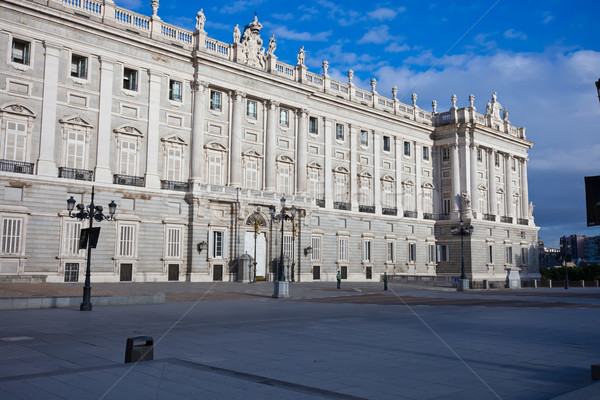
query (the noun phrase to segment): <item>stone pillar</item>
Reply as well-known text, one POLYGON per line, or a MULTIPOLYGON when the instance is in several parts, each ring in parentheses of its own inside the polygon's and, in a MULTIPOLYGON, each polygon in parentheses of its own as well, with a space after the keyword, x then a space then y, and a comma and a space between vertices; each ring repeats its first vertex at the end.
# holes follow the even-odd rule
POLYGON ((415 199, 415 209, 418 218, 422 218, 423 210, 423 199, 422 176, 422 152, 423 146, 418 143, 414 143, 415 165, 415 189, 414 193, 415 199))
POLYGON ((514 210, 512 191, 513 193, 512 185, 511 162, 512 158, 510 155, 506 154, 504 158, 505 164, 504 177, 505 200, 507 216, 513 218, 513 223, 515 223, 515 208, 514 210))
POLYGON ((113 83, 114 61, 100 57, 100 90, 98 120, 98 138, 95 173, 95 182, 112 183, 112 173, 110 165, 110 151, 114 146, 114 142, 112 139, 112 118, 111 114, 112 108, 112 89, 113 83))
POLYGON ((230 169, 230 177, 229 186, 237 187, 241 187, 242 183, 242 142, 243 138, 242 129, 242 121, 244 113, 243 101, 245 97, 245 93, 236 90, 233 94, 233 101, 231 123, 231 135, 230 158, 229 171, 230 169))
POLYGON ((395 186, 396 194, 396 204, 398 212, 398 216, 403 217, 403 200, 402 196, 403 192, 402 177, 402 149, 402 140, 398 137, 392 137, 395 142, 395 148, 396 170, 396 188, 395 186))
POLYGON ((207 82, 198 81, 194 83, 193 94, 193 104, 192 127, 191 150, 190 175, 192 183, 197 184, 201 183, 203 180, 203 163, 205 158, 204 151, 204 114, 206 106, 206 89, 209 87, 207 82))
POLYGON ((39 157, 37 161, 37 174, 43 176, 58 177, 58 172, 55 156, 56 143, 55 142, 56 135, 57 113, 56 111, 59 69, 60 48, 56 45, 44 41, 45 50, 44 69, 44 81, 42 99, 41 132, 39 157))
POLYGON ((527 174, 527 164, 529 160, 526 158, 521 161, 521 200, 522 214, 522 218, 526 219, 530 219, 531 217, 529 210, 528 185, 527 174))
MULTIPOLYGON (((468 183, 470 186, 471 202, 471 206, 472 210, 478 210, 479 204, 479 192, 477 183, 478 179, 477 174, 477 160, 478 146, 474 144, 471 144, 470 149, 470 182, 468 183)), ((478 220, 482 218, 479 211, 472 214, 477 216, 478 220)))
POLYGON ((451 159, 452 181, 452 211, 455 216, 459 216, 460 204, 461 199, 460 190, 460 174, 459 157, 458 144, 455 143, 450 145, 451 151, 451 159))
POLYGON ((356 134, 356 128, 351 125, 348 125, 347 141, 349 139, 350 147, 350 152, 349 193, 349 199, 351 206, 351 211, 358 211, 359 196, 358 195, 359 191, 358 178, 358 164, 357 145, 356 141, 361 133, 356 134))
POLYGON ((335 189, 333 181, 332 160, 332 138, 334 133, 332 131, 332 121, 323 116, 323 121, 324 129, 323 129, 325 141, 324 152, 324 178, 325 182, 324 190, 325 202, 326 208, 331 209, 333 208, 333 202, 335 189))
POLYGON ((161 153, 159 149, 160 137, 159 127, 160 125, 160 101, 157 99, 161 99, 161 76, 154 72, 148 70, 149 76, 148 114, 147 137, 147 143, 145 187, 160 189, 160 179, 158 171, 158 159, 161 153))
POLYGON ((434 185, 432 203, 433 201, 433 213, 438 214, 442 214, 441 209, 440 203, 441 195, 441 181, 440 152, 440 146, 432 146, 432 161, 434 185))
POLYGON ((307 134, 308 130, 307 115, 308 111, 306 109, 298 110, 298 128, 296 146, 296 194, 306 195, 307 173, 307 134))
POLYGON ((492 149, 488 149, 488 198, 489 196, 488 213, 494 215, 497 213, 495 176, 495 151, 492 149))
POLYGON ((381 135, 379 132, 373 132, 374 163, 374 171, 372 184, 373 200, 375 206, 375 210, 376 214, 381 214, 382 210, 381 197, 382 188, 381 181, 381 135))
POLYGON ((267 121, 265 137, 265 158, 264 162, 265 176, 265 190, 270 191, 275 191, 276 185, 276 165, 277 115, 277 108, 280 104, 275 101, 269 101, 267 105, 267 121))

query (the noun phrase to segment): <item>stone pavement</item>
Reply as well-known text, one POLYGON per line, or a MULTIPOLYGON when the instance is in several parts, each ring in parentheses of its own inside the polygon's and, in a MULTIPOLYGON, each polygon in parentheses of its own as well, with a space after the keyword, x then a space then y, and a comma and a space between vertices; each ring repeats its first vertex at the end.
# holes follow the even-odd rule
MULTIPOLYGON (((76 308, 59 308, 0 311, 0 399, 411 399, 600 399, 600 386, 590 380, 590 365, 600 363, 600 290, 596 288, 499 290, 460 292, 392 283, 386 293, 380 283, 342 283, 342 290, 336 290, 333 283, 291 284, 291 299, 271 299, 272 284, 201 283, 95 284, 92 289, 92 304, 95 295, 164 294, 166 303, 119 306, 95 306, 92 312, 81 312, 76 308), (124 364, 126 338, 141 335, 154 337, 154 361, 124 364)), ((20 286, 0 284, 0 297, 81 295, 81 285, 20 286)))

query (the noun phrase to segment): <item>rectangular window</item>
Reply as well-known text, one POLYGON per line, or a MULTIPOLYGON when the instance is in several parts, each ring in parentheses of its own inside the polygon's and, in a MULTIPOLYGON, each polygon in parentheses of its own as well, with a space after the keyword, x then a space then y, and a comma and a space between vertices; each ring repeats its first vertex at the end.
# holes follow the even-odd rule
POLYGON ((139 71, 128 68, 124 68, 123 75, 123 89, 134 91, 137 91, 138 87, 138 72, 139 71))
POLYGON ((80 235, 82 223, 77 221, 69 221, 65 222, 64 241, 64 254, 74 256, 78 255, 80 251, 79 246, 80 235))
POLYGON ((221 165, 222 167, 221 158, 221 154, 209 154, 209 184, 221 186, 221 165))
POLYGON ((220 231, 214 231, 213 234, 213 258, 223 258, 224 250, 224 232, 220 231))
POLYGON ((23 40, 13 39, 12 44, 11 62, 26 65, 30 65, 30 55, 31 43, 23 40))
POLYGON ((411 154, 411 143, 409 142, 404 142, 404 155, 406 156, 410 156, 411 154))
POLYGON ((367 147, 368 145, 368 132, 364 130, 362 130, 360 135, 360 142, 361 146, 367 147))
POLYGON ((527 265, 529 261, 528 252, 528 248, 523 247, 522 249, 521 247, 521 262, 523 265, 527 265))
POLYGON ((312 236, 311 239, 312 250, 311 257, 311 261, 320 261, 321 259, 321 237, 319 236, 312 236))
POLYGON ((395 243, 393 242, 387 242, 387 261, 390 262, 395 262, 395 243))
POLYGON ((136 172, 136 167, 137 145, 135 141, 122 140, 121 143, 120 165, 119 172, 122 175, 135 176, 136 172))
POLYGON ((424 146, 423 149, 423 160, 425 161, 429 161, 429 147, 424 146))
POLYGON ((290 169, 288 165, 284 165, 280 165, 279 167, 278 184, 278 191, 282 193, 289 193, 290 189, 290 169))
POLYGON ((428 261, 431 265, 432 264, 436 262, 436 258, 435 245, 433 244, 429 244, 428 247, 428 261))
POLYGON ((280 109, 280 118, 279 122, 281 126, 288 127, 289 125, 289 112, 288 110, 280 109))
POLYGON ((182 101, 182 82, 178 81, 170 80, 169 85, 169 100, 180 102, 182 101))
POLYGON ((288 257, 291 262, 293 247, 293 238, 292 234, 284 234, 283 241, 283 247, 284 257, 288 257))
POLYGON ((183 228, 177 227, 171 227, 166 229, 166 257, 171 258, 181 258, 182 229, 183 228))
POLYGON ((393 208, 395 204, 394 186, 393 182, 384 182, 383 185, 383 207, 388 208, 393 208))
POLYGON ((510 247, 506 247, 506 263, 508 264, 512 264, 513 262, 513 260, 512 247, 508 246, 510 247))
POLYGON ((221 93, 217 91, 211 91, 210 96, 210 109, 216 111, 221 111, 222 109, 222 103, 221 101, 222 97, 222 93, 221 93))
POLYGON ((416 261, 416 243, 409 243, 409 247, 408 251, 409 261, 411 263, 415 263, 416 261))
POLYGON ((336 174, 335 179, 336 186, 335 187, 335 201, 340 202, 346 202, 347 197, 346 182, 346 175, 344 174, 336 174))
POLYGON ((336 140, 344 140, 344 126, 341 124, 336 124, 336 140))
POLYGON ((75 78, 86 79, 87 77, 87 64, 88 60, 87 57, 80 56, 72 53, 71 62, 71 77, 77 77, 75 78))
POLYGON ((450 194, 449 192, 445 192, 444 194, 443 192, 443 210, 442 210, 444 215, 449 215, 450 211, 450 207, 451 203, 450 194))
POLYGON ((85 154, 85 143, 86 137, 85 133, 81 132, 69 131, 67 134, 66 155, 66 159, 65 166, 68 168, 80 169, 84 169, 85 154))
POLYGON ((488 245, 488 262, 489 264, 493 264, 494 260, 493 255, 493 245, 489 244, 491 245, 488 245))
POLYGON ((443 147, 442 150, 442 162, 448 162, 449 160, 449 148, 447 147, 443 147))
POLYGON ((318 134, 318 122, 317 118, 313 117, 310 117, 309 120, 309 133, 312 134, 318 134))
POLYGON ((310 196, 317 199, 321 199, 322 197, 320 188, 321 188, 319 173, 319 169, 310 168, 308 172, 308 188, 310 196))
POLYGON ((170 181, 181 181, 181 173, 182 155, 181 149, 177 148, 168 148, 167 151, 167 170, 166 179, 170 181))
POLYGON ((247 117, 253 119, 257 119, 257 105, 256 101, 248 100, 247 101, 247 117))
POLYGON ((135 241, 135 225, 120 225, 119 244, 119 256, 126 257, 135 257, 135 247, 134 249, 135 241))
POLYGON ((389 152, 391 149, 391 138, 388 136, 383 136, 383 149, 385 152, 389 152))
POLYGON ((517 159, 513 158, 511 160, 511 169, 512 171, 516 171, 516 160, 517 159))
POLYGON ((27 125, 24 123, 8 120, 6 125, 5 146, 5 150, 4 159, 15 161, 26 161, 26 149, 27 129, 27 125))
POLYGON ((481 148, 477 148, 477 162, 482 162, 483 158, 483 154, 482 154, 483 152, 481 148))
POLYGON ((248 159, 246 162, 246 188, 251 189, 258 189, 258 164, 256 159, 248 159))
POLYGON ((78 276, 79 264, 77 263, 66 263, 65 266, 65 271, 64 282, 78 282, 78 276))
POLYGON ((338 260, 341 261, 348 261, 348 238, 346 237, 340 237, 338 241, 339 252, 338 253, 338 260))
POLYGON ((494 163, 496 167, 499 167, 500 165, 500 157, 498 153, 495 153, 494 156, 494 163))
POLYGON ((437 256, 438 262, 448 262, 449 260, 449 250, 447 245, 438 245, 438 258, 437 256))
POLYGON ((364 205, 371 205, 371 184, 370 179, 364 178, 362 178, 360 184, 360 197, 359 204, 364 205))
POLYGON ((363 261, 367 262, 371 262, 372 258, 372 240, 368 239, 363 241, 363 261))
POLYGON ((6 255, 13 255, 20 254, 21 250, 22 236, 21 238, 22 232, 23 218, 14 218, 6 217, 2 219, 2 227, 1 248, 1 254, 6 255))

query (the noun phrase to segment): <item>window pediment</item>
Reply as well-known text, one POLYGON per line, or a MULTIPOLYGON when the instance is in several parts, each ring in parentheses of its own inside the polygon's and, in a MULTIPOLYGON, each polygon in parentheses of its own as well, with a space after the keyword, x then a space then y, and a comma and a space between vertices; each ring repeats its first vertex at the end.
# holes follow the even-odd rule
POLYGON ((478 185, 478 190, 483 191, 487 191, 487 186, 483 184, 479 184, 481 185, 478 185))
POLYGON ((333 169, 334 174, 335 173, 348 174, 349 172, 350 171, 346 168, 342 166, 338 166, 333 169))
POLYGON ((212 150, 216 151, 225 152, 227 151, 227 148, 222 144, 218 142, 213 141, 206 144, 205 144, 204 148, 208 150, 212 150))
POLYGON ((161 138, 162 142, 180 145, 185 146, 189 145, 188 144, 182 137, 176 134, 172 135, 171 135, 161 138))
POLYGON ((425 182, 421 187, 425 189, 434 189, 434 185, 433 184, 429 182, 425 182))
POLYGON ((86 128, 90 129, 94 126, 89 122, 80 116, 78 115, 73 115, 60 119, 59 121, 60 123, 65 124, 77 126, 82 128, 86 128))
POLYGON ((498 188, 496 192, 498 194, 503 194, 505 193, 503 188, 498 188))
POLYGON ((308 163, 308 168, 321 169, 323 169, 322 165, 315 161, 311 161, 313 162, 308 163))
POLYGON ((134 136, 142 137, 143 135, 141 131, 136 128, 132 126, 127 125, 123 125, 114 129, 114 133, 119 134, 134 136))
POLYGON ((372 174, 368 171, 363 171, 358 174, 359 179, 360 178, 370 179, 372 178, 372 174))
POLYGON ((246 157, 257 158, 263 158, 263 155, 262 155, 255 150, 253 149, 250 150, 241 154, 246 157))
POLYGON ((382 177, 381 176, 381 181, 388 182, 395 182, 395 178, 388 174, 387 174, 382 177))
POLYGON ((414 186, 414 182, 410 179, 406 179, 406 180, 402 182, 403 185, 410 186, 414 186))
POLYGON ((8 104, 3 106, 2 105, 1 111, 4 112, 29 117, 35 117, 37 116, 35 112, 30 108, 24 105, 20 104, 8 104))
POLYGON ((281 155, 277 157, 277 161, 280 162, 284 163, 293 164, 294 162, 294 160, 290 157, 286 155, 281 155))

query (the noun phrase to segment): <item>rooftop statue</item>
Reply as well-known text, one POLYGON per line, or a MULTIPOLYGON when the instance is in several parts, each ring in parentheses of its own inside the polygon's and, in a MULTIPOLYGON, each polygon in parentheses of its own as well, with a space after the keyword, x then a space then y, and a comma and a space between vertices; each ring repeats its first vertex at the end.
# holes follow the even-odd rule
POLYGON ((297 65, 304 65, 305 61, 305 55, 304 46, 302 46, 299 51, 298 53, 297 60, 297 65))
MULTIPOLYGON (((255 14, 253 22, 245 26, 243 36, 241 40, 242 48, 242 60, 247 65, 264 69, 266 65, 266 60, 264 47, 262 47, 263 41, 260 36, 260 30, 262 29, 262 25, 258 20, 257 16, 255 14)), ((272 50, 275 50, 274 43, 273 44, 272 50)), ((273 43, 275 38, 272 37, 273 43)), ((271 44, 269 46, 271 49, 271 44)))
POLYGON ((267 51, 267 55, 271 55, 274 54, 276 47, 276 41, 274 37, 274 35, 272 35, 269 41, 269 43, 267 51))
POLYGON ((491 115, 493 118, 498 119, 502 119, 500 115, 500 111, 502 110, 502 106, 501 105, 497 100, 497 94, 495 91, 492 95, 492 100, 488 102, 486 110, 486 115, 491 115))
POLYGON ((204 31, 204 27, 206 20, 206 18, 204 14, 203 13, 203 9, 202 9, 197 13, 196 20, 196 31, 204 31))
POLYGON ((239 43, 241 38, 241 33, 239 28, 239 24, 236 24, 233 31, 233 43, 239 43))

